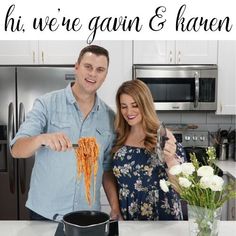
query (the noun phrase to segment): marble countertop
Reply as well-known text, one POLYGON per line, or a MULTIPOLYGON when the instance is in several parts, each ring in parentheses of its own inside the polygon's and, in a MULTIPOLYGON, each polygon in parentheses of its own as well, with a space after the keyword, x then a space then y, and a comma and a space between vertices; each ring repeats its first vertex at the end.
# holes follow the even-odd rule
MULTIPOLYGON (((139 236, 155 236, 159 235, 170 236, 177 234, 183 236, 188 236, 188 221, 157 221, 153 222, 147 221, 120 221, 119 224, 119 235, 122 236, 132 235, 139 236)), ((54 236, 58 224, 54 222, 32 221, 0 221, 0 234, 6 236, 54 236)), ((231 233, 236 231, 236 221, 220 221, 220 229, 219 236, 233 235, 231 233)))
POLYGON ((229 175, 234 178, 236 179, 236 161, 231 160, 228 160, 224 161, 217 161, 216 164, 223 172, 225 174, 229 175))

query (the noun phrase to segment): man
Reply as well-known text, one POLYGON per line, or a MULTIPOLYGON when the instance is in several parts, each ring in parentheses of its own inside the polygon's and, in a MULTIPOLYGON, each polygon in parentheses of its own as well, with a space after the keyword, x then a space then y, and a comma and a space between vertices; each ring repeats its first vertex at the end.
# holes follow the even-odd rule
POLYGON ((12 155, 16 158, 27 158, 35 154, 35 163, 32 172, 30 188, 26 205, 31 211, 32 219, 52 219, 57 214, 61 215, 78 210, 100 210, 100 188, 102 183, 111 207, 111 217, 119 217, 120 215, 116 187, 114 177, 111 171, 111 159, 110 152, 114 138, 114 130, 113 126, 114 114, 112 110, 98 97, 96 93, 105 80, 108 71, 109 59, 109 55, 107 50, 93 44, 82 49, 75 67, 75 71, 76 79, 74 83, 68 85, 65 89, 52 92, 36 99, 33 108, 28 114, 25 121, 21 126, 18 132, 12 142, 12 155), (90 206, 86 200, 84 179, 78 179, 76 164, 75 152, 72 147, 72 143, 77 143, 80 137, 96 137, 99 147, 98 171, 96 181, 96 189, 94 194, 92 186, 90 190, 92 198, 95 196, 95 200, 90 206))

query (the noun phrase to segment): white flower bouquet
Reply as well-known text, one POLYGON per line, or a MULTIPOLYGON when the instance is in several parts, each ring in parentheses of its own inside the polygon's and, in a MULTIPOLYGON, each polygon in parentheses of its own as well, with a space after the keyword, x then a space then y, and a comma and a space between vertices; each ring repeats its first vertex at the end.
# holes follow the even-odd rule
POLYGON ((190 235, 205 236, 212 236, 218 235, 218 223, 220 219, 221 209, 222 205, 228 200, 232 198, 236 198, 235 182, 231 182, 228 184, 224 184, 223 178, 217 175, 214 164, 216 157, 216 152, 214 147, 208 147, 206 151, 208 157, 205 165, 200 166, 195 154, 191 154, 191 162, 189 162, 177 165, 170 168, 169 173, 175 177, 175 181, 167 181, 163 179, 160 180, 160 187, 165 192, 169 192, 169 186, 172 185, 179 193, 181 198, 188 203, 188 214, 190 225, 190 235))
POLYGON ((209 209, 216 209, 223 205, 225 201, 232 198, 236 198, 236 191, 234 188, 234 182, 232 182, 227 185, 224 184, 223 178, 218 176, 214 169, 214 164, 216 157, 215 147, 208 147, 206 152, 208 157, 207 161, 208 165, 200 166, 198 162, 195 153, 191 154, 191 162, 180 164, 172 167, 168 172, 176 177, 176 183, 167 181, 163 180, 165 179, 160 180, 160 185, 162 190, 166 192, 169 191, 169 186, 172 185, 177 189, 179 193, 181 198, 185 200, 188 204, 197 206, 201 207, 205 207, 209 209))

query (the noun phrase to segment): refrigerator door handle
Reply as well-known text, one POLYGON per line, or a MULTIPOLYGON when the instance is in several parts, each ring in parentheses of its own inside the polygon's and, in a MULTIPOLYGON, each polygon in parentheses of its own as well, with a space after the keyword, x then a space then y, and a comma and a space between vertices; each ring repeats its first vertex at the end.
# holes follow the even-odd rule
POLYGON ((8 149, 7 153, 8 157, 8 166, 9 176, 10 190, 13 195, 15 192, 16 181, 15 176, 15 161, 11 154, 10 149, 10 143, 13 138, 15 134, 14 123, 14 106, 12 102, 11 102, 8 107, 8 134, 7 132, 8 138, 7 136, 8 144, 8 149))
MULTIPOLYGON (((26 160, 23 158, 18 161, 19 167, 19 177, 21 193, 24 194, 26 191, 26 160)), ((21 102, 19 106, 19 119, 18 130, 20 126, 25 120, 25 111, 24 104, 21 102)))

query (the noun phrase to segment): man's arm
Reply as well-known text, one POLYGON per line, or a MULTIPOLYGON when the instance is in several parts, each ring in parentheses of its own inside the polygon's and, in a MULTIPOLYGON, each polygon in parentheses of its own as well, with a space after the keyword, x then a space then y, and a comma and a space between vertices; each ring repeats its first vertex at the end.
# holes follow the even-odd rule
POLYGON ((103 176, 103 186, 111 208, 111 213, 110 215, 112 219, 122 219, 119 206, 118 194, 117 190, 116 181, 115 177, 112 171, 104 171, 103 176))
POLYGON ((31 157, 40 146, 40 142, 36 141, 39 139, 39 136, 34 136, 36 137, 25 137, 19 138, 16 142, 12 147, 11 152, 12 156, 16 158, 26 158, 31 157))
POLYGON ((13 157, 18 158, 27 158, 32 156, 37 150, 39 148, 43 145, 55 151, 65 151, 72 148, 72 144, 70 140, 66 134, 59 132, 58 133, 42 134, 36 136, 30 137, 25 137, 19 138, 13 146, 11 152, 13 157))

